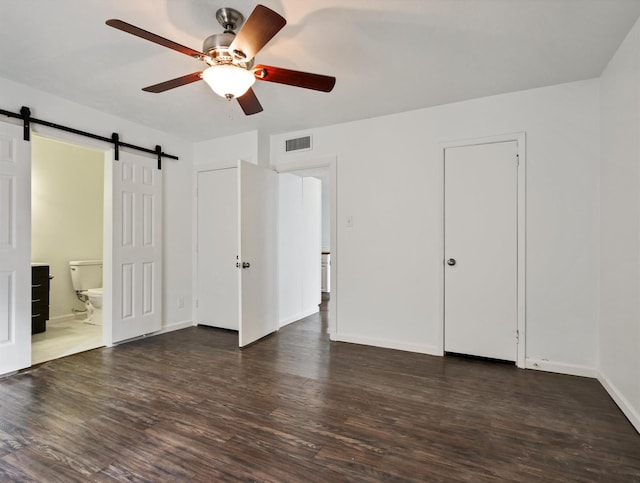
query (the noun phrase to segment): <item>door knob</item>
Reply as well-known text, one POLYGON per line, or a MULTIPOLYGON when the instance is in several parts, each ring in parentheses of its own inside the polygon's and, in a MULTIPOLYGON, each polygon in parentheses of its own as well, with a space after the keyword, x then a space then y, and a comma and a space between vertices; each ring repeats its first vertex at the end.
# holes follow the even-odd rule
POLYGON ((250 267, 250 263, 246 262, 241 262, 243 263, 237 262, 236 265, 237 268, 244 268, 242 269, 248 268, 250 267))
POLYGON ((451 258, 447 260, 447 264, 450 266, 454 266, 456 264, 456 260, 452 258, 451 258))

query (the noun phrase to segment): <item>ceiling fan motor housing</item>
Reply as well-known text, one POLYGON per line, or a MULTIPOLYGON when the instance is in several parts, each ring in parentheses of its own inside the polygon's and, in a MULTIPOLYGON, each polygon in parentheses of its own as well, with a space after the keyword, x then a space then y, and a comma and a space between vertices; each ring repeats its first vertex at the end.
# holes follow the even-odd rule
POLYGON ((229 48, 235 37, 235 33, 227 31, 219 34, 214 34, 206 38, 203 43, 203 51, 208 58, 204 59, 211 65, 228 64, 234 64, 246 68, 250 68, 254 61, 246 62, 243 56, 230 52, 229 48))
POLYGON ((219 59, 222 61, 224 57, 228 57, 228 62, 232 62, 233 58, 229 52, 228 48, 234 39, 235 38, 235 34, 231 32, 224 32, 226 33, 214 34, 206 38, 203 43, 203 52, 215 60, 219 59))

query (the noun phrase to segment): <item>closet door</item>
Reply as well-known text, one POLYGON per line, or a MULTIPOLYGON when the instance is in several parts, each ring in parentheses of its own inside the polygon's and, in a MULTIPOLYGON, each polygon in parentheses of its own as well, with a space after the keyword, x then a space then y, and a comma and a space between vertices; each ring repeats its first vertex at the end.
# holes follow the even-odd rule
POLYGON ((445 154, 445 351, 512 361, 516 361, 518 337, 518 173, 517 142, 511 141, 447 148, 445 154))
POLYGON ((197 176, 197 260, 196 264, 197 280, 196 324, 239 331, 239 293, 237 259, 238 249, 238 168, 228 168, 199 172, 197 176))
POLYGON ((0 375, 9 373, 31 366, 31 270, 30 266, 31 254, 31 155, 30 144, 23 140, 23 127, 0 122, 0 375))

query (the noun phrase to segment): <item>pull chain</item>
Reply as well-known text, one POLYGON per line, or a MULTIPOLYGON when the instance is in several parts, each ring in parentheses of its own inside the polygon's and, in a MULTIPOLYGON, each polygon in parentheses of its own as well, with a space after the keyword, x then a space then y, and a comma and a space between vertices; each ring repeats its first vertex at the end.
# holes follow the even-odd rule
POLYGON ((227 116, 229 120, 233 120, 234 118, 234 107, 232 102, 232 98, 228 98, 227 101, 227 116))

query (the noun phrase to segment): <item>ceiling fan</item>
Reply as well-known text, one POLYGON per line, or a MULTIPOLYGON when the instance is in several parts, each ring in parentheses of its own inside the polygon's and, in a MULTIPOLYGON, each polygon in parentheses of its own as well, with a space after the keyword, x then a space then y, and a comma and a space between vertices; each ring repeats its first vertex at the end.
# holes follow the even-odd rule
POLYGON ((203 70, 143 88, 146 92, 159 93, 203 79, 219 95, 230 100, 235 97, 246 115, 255 114, 263 110, 252 88, 253 83, 257 80, 289 85, 326 92, 330 92, 335 84, 335 77, 303 72, 265 65, 254 65, 254 57, 285 25, 286 21, 281 15, 262 5, 257 5, 245 22, 241 13, 232 8, 221 8, 216 13, 216 19, 224 29, 223 33, 212 35, 205 39, 202 52, 187 47, 118 19, 109 19, 105 23, 112 27, 179 52, 206 63, 208 67, 203 70), (233 31, 240 28, 237 34, 233 31))

